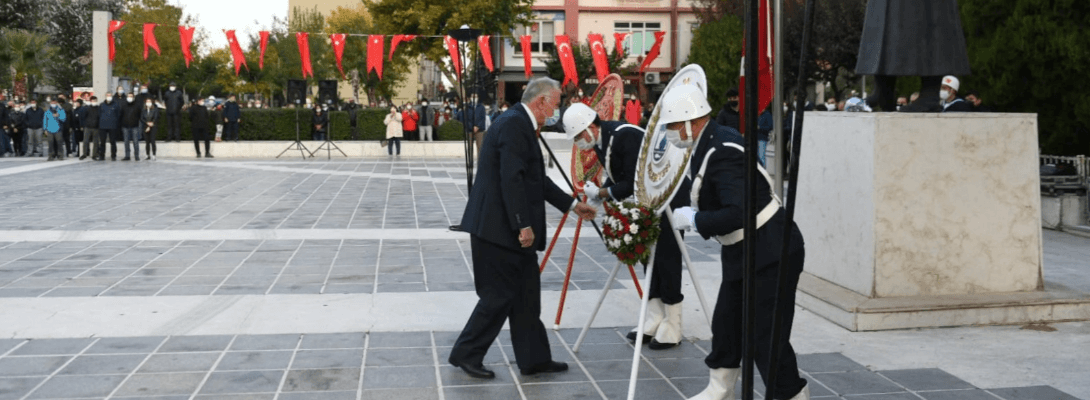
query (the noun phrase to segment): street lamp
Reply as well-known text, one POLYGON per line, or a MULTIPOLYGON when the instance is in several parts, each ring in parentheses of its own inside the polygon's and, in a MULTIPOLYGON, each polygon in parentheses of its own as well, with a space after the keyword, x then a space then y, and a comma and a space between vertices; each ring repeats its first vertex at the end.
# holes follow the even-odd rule
MULTIPOLYGON (((467 25, 463 25, 458 29, 450 30, 447 34, 458 42, 458 60, 462 66, 463 73, 458 74, 459 88, 459 96, 462 100, 463 108, 463 130, 464 146, 466 161, 467 185, 467 193, 472 191, 474 160, 474 143, 466 116, 468 110, 464 72, 468 66, 465 61, 465 51, 462 47, 462 43, 467 43, 476 40, 480 34, 480 30, 472 29, 467 25)), ((456 231, 461 231, 460 225, 451 225, 450 229, 456 231)))

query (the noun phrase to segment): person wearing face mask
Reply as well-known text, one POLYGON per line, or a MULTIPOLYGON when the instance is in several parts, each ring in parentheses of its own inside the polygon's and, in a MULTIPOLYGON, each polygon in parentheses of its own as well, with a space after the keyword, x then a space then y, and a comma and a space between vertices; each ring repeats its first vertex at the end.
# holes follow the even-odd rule
POLYGON ((81 153, 79 149, 81 142, 87 142, 87 134, 84 125, 89 106, 86 101, 82 99, 75 99, 75 106, 72 111, 69 124, 72 130, 72 139, 70 153, 71 157, 80 156, 81 159, 86 158, 86 152, 81 153))
POLYGON ((358 140, 358 130, 357 125, 358 111, 359 107, 356 103, 354 99, 349 99, 347 104, 345 105, 345 109, 348 115, 351 134, 352 140, 358 140))
POLYGON ((400 108, 402 113, 403 135, 407 140, 419 140, 418 133, 418 122, 420 118, 419 113, 412 107, 411 103, 407 103, 400 108))
POLYGON ((14 153, 11 148, 10 128, 8 120, 9 120, 9 114, 11 111, 7 104, 6 97, 2 94, 0 94, 0 157, 6 157, 10 154, 14 153))
POLYGON ((731 88, 725 93, 726 101, 716 118, 716 122, 721 126, 729 127, 736 130, 740 130, 739 125, 740 118, 739 111, 739 95, 736 88, 731 88))
POLYGON ((184 97, 182 91, 178 89, 175 83, 171 82, 169 85, 169 90, 163 94, 163 98, 165 105, 166 122, 168 133, 167 141, 179 142, 181 137, 180 130, 180 115, 184 102, 184 97))
POLYGON ((48 144, 48 148, 49 156, 48 161, 61 160, 65 159, 65 147, 63 129, 64 125, 67 120, 67 115, 64 109, 60 107, 56 99, 49 102, 49 109, 45 111, 42 123, 45 138, 48 144))
POLYGON ((100 135, 102 140, 102 145, 97 147, 99 148, 97 155, 98 161, 103 161, 105 157, 105 152, 106 142, 108 141, 110 145, 111 155, 111 160, 116 161, 117 148, 116 143, 117 139, 116 132, 120 129, 121 105, 115 96, 107 94, 105 97, 104 102, 100 104, 99 130, 98 135, 100 135))
POLYGON ((629 100, 625 103, 624 116, 625 114, 625 119, 629 124, 638 125, 641 118, 642 106, 635 94, 629 94, 629 100))
POLYGON ((495 379, 495 373, 483 366, 483 360, 505 323, 509 322, 515 359, 522 375, 563 372, 568 369, 567 364, 553 360, 547 333, 540 318, 540 276, 536 252, 545 250, 545 202, 562 211, 573 211, 583 219, 593 219, 597 210, 575 199, 557 186, 546 174, 540 145, 536 137, 547 117, 554 114, 560 100, 559 82, 548 78, 538 78, 529 82, 519 105, 496 121, 481 146, 480 162, 461 222, 461 229, 470 234, 475 284, 479 300, 451 350, 448 362, 471 376, 484 379, 495 379))
POLYGON ((743 290, 742 274, 745 240, 756 240, 756 271, 753 278, 756 302, 755 361, 759 371, 767 371, 770 356, 773 309, 778 305, 782 318, 781 352, 778 357, 779 369, 773 398, 798 400, 810 398, 807 381, 799 376, 795 353, 789 341, 793 318, 796 288, 803 268, 804 250, 803 237, 796 224, 785 226, 785 213, 772 189, 773 182, 763 167, 757 166, 760 172, 757 184, 757 230, 754 238, 742 237, 745 218, 744 202, 747 195, 745 177, 747 168, 740 135, 731 128, 721 126, 709 119, 710 108, 702 91, 694 85, 683 85, 672 89, 663 97, 659 123, 665 124, 668 140, 675 146, 692 149, 688 173, 693 179, 690 195, 691 206, 674 209, 673 218, 678 230, 695 230, 703 239, 715 238, 721 245, 722 280, 713 315, 711 352, 704 360, 710 371, 709 386, 692 399, 709 400, 734 399, 735 382, 741 374, 743 290), (776 290, 784 228, 790 229, 791 237, 787 267, 784 271, 788 275, 787 286, 778 297, 776 290))
POLYGON ((43 144, 43 124, 45 113, 43 109, 38 106, 36 101, 31 100, 25 112, 28 141, 28 157, 44 157, 43 144))
POLYGON ((140 153, 141 121, 142 103, 136 103, 136 96, 133 94, 129 94, 122 105, 121 120, 121 126, 123 134, 123 141, 125 152, 125 156, 121 161, 127 161, 131 160, 140 161, 140 153), (130 145, 132 145, 131 152, 135 154, 135 158, 130 158, 130 145))
POLYGON ((9 132, 13 142, 13 150, 16 156, 21 157, 27 155, 27 144, 26 123, 25 108, 22 102, 17 103, 9 100, 8 105, 9 109, 7 123, 9 128, 9 132))
POLYGON ((465 117, 464 123, 470 125, 474 140, 477 152, 480 152, 480 148, 485 135, 486 127, 486 112, 477 95, 473 95, 470 103, 466 105, 464 117, 465 117))
MULTIPOLYGON (((637 126, 617 121, 601 121, 595 111, 585 104, 580 103, 570 106, 562 120, 568 138, 581 150, 594 150, 604 168, 607 179, 601 187, 590 181, 585 183, 583 190, 592 206, 597 206, 608 200, 621 201, 633 195, 635 185, 637 164, 645 131, 637 126)), ((663 234, 659 236, 649 291, 646 322, 643 329, 644 343, 654 350, 668 349, 679 345, 683 338, 681 317, 683 296, 681 292, 682 276, 682 255, 668 219, 663 217, 660 224, 663 234)), ((672 209, 688 205, 689 199, 683 195, 677 195, 671 202, 672 209)), ((626 337, 634 343, 637 339, 637 329, 633 329, 626 337)), ((689 181, 683 183, 678 193, 688 193, 689 181)))
POLYGON ((322 107, 315 107, 312 117, 312 140, 318 141, 322 141, 326 140, 327 131, 329 120, 326 110, 322 107))
POLYGON ((189 116, 194 146, 197 158, 201 158, 200 141, 204 140, 205 152, 205 158, 213 158, 210 151, 209 125, 210 125, 208 108, 209 104, 215 105, 212 100, 204 101, 198 99, 197 104, 189 108, 189 116))
POLYGON ((62 154, 72 157, 76 151, 75 140, 75 129, 78 122, 74 116, 73 107, 67 100, 66 96, 62 95, 57 96, 56 101, 59 108, 63 110, 68 118, 61 124, 60 133, 64 146, 62 154))
POLYGON ((973 111, 971 104, 958 97, 957 94, 959 87, 959 81, 956 77, 948 75, 943 78, 939 93, 940 101, 942 108, 942 112, 969 112, 973 111))
POLYGON ((429 107, 429 103, 427 100, 423 100, 418 113, 420 118, 419 123, 420 141, 434 141, 433 135, 435 122, 435 110, 429 107))
POLYGON ((100 151, 102 144, 98 129, 100 116, 100 110, 97 97, 91 96, 89 102, 82 108, 85 110, 81 118, 81 123, 84 133, 82 144, 82 152, 79 158, 81 161, 91 156, 93 160, 97 160, 97 155, 100 151), (94 145, 90 145, 93 141, 94 145))
POLYGON ((145 145, 146 160, 154 160, 157 152, 156 139, 158 128, 157 123, 159 116, 159 110, 154 103, 150 96, 146 96, 144 102, 144 106, 141 111, 140 122, 140 126, 144 135, 145 145))
POLYGON ((400 144, 403 133, 403 127, 402 123, 403 117, 402 113, 395 107, 390 107, 389 112, 384 119, 384 123, 386 127, 386 134, 388 155, 395 156, 393 148, 396 144, 397 150, 396 155, 400 156, 400 144))
POLYGON ((225 124, 224 131, 224 140, 238 142, 239 126, 241 122, 241 111, 234 96, 230 96, 227 101, 223 106, 223 118, 225 124))

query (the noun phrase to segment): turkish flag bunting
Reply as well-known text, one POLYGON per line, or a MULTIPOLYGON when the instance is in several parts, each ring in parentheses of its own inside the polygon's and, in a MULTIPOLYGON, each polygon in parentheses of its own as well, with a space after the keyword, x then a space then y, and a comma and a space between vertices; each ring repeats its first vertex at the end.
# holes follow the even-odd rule
POLYGON ((396 48, 400 42, 406 42, 414 40, 416 37, 416 35, 394 35, 391 42, 391 46, 389 54, 388 60, 392 60, 392 57, 396 48))
POLYGON ((524 59, 525 77, 530 78, 532 74, 531 67, 531 35, 525 35, 520 37, 521 47, 524 59))
POLYGON ((658 31, 659 32, 654 32, 655 40, 654 44, 648 53, 640 67, 638 71, 642 73, 650 65, 652 61, 656 59, 660 52, 660 49, 666 32, 658 31))
POLYGON ((149 54, 148 50, 149 46, 155 50, 161 56, 161 52, 156 39, 154 35, 154 28, 158 25, 151 23, 145 23, 143 26, 144 57, 145 61, 149 54))
POLYGON ((235 65, 236 76, 237 76, 241 67, 246 65, 244 54, 237 40, 234 30, 226 30, 226 34, 231 51, 234 65, 235 65))
POLYGON ((623 43, 626 37, 630 35, 630 33, 614 33, 616 53, 618 58, 623 58, 624 52, 623 43))
POLYGON ((345 78, 344 71, 343 73, 342 59, 344 51, 346 36, 346 34, 331 34, 330 37, 332 45, 334 51, 335 59, 337 67, 343 78, 345 78))
POLYGON ((264 58, 267 47, 268 42, 270 33, 269 31, 260 31, 259 33, 260 37, 260 41, 259 45, 260 49, 259 68, 263 70, 263 66, 264 58))
POLYGON ((458 45, 456 40, 450 36, 444 36, 444 42, 448 49, 454 67, 457 75, 460 76, 462 67, 458 49, 458 45))
POLYGON ((490 43, 491 35, 482 35, 478 37, 478 46, 482 55, 483 60, 485 65, 491 73, 494 69, 492 54, 490 48, 490 43))
POLYGON ((602 34, 589 34, 588 37, 592 52, 597 78, 600 82, 604 80, 606 76, 610 73, 609 69, 608 58, 604 45, 604 39, 602 34))
POLYGON ((195 27, 178 26, 181 48, 186 64, 188 69, 193 58, 190 48, 195 30, 195 27))
POLYGON ((368 38, 367 63, 367 72, 370 72, 373 68, 381 81, 383 64, 382 56, 384 53, 384 35, 369 35, 368 38))
POLYGON ((301 59, 301 68, 304 79, 306 78, 308 73, 313 77, 313 72, 310 57, 308 35, 306 32, 299 32, 296 34, 297 38, 297 43, 301 59))
MULTIPOLYGON (((758 93, 758 113, 762 112, 772 101, 773 87, 773 76, 772 72, 773 56, 773 37, 771 13, 767 0, 759 2, 758 25, 758 69, 757 73, 758 93)), ((745 41, 743 41, 742 52, 742 65, 739 84, 739 110, 740 119, 739 123, 740 131, 745 133, 745 114, 744 110, 745 88, 745 41)))
POLYGON ((109 60, 111 63, 114 62, 115 56, 115 38, 114 33, 119 30, 125 25, 125 21, 114 20, 110 22, 108 29, 109 43, 109 60))
POLYGON ((563 84, 570 82, 577 84, 578 82, 578 76, 571 44, 569 38, 565 35, 557 35, 555 38, 559 59, 565 75, 563 84))

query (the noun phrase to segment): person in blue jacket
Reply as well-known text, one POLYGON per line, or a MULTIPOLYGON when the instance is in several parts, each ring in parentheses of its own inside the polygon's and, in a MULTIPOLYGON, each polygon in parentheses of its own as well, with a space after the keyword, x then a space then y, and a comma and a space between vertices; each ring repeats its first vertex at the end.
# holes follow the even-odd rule
POLYGON ((225 127, 223 137, 223 141, 232 141, 237 142, 239 133, 239 125, 241 121, 241 112, 234 96, 230 96, 224 106, 224 114, 223 112, 225 127))
POLYGON ((58 103, 56 99, 51 99, 48 110, 43 114, 42 126, 48 143, 49 155, 48 161, 61 160, 65 159, 66 150, 66 146, 63 129, 67 120, 67 115, 64 109, 58 103))

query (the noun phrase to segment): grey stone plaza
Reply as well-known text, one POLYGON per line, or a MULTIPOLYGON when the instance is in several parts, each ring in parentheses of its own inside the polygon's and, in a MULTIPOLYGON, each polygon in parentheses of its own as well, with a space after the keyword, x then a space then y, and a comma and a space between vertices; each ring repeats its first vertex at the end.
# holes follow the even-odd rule
MULTIPOLYGON (((566 373, 520 376, 506 331, 484 360, 497 374, 496 380, 475 380, 445 361, 476 300, 468 235, 447 229, 459 221, 466 202, 466 170, 462 159, 384 158, 323 161, 161 159, 153 162, 49 162, 21 159, 0 159, 0 400, 43 399, 614 399, 626 396, 633 349, 624 336, 637 321, 639 304, 632 278, 624 269, 613 282, 605 282, 616 261, 588 225, 582 229, 562 321, 551 335, 553 358, 571 365, 566 373), (603 286, 612 289, 578 353, 573 346, 603 286)), ((1068 322, 1045 325, 968 327, 852 332, 798 307, 791 337, 814 399, 991 399, 1014 400, 1090 399, 1090 322, 1068 322)), ((643 350, 636 399, 679 399, 696 394, 707 384, 710 329, 686 271, 683 345, 669 350, 643 350)), ((1090 293, 1090 239, 1052 231, 1044 231, 1044 284, 1090 293)), ((553 327, 575 231, 573 218, 564 227, 542 276, 542 321, 553 327)), ((686 240, 702 288, 713 302, 719 283, 719 245, 688 234, 686 240)), ((547 207, 550 238, 562 214, 547 207)), ((758 399, 764 394, 757 378, 758 399)))

